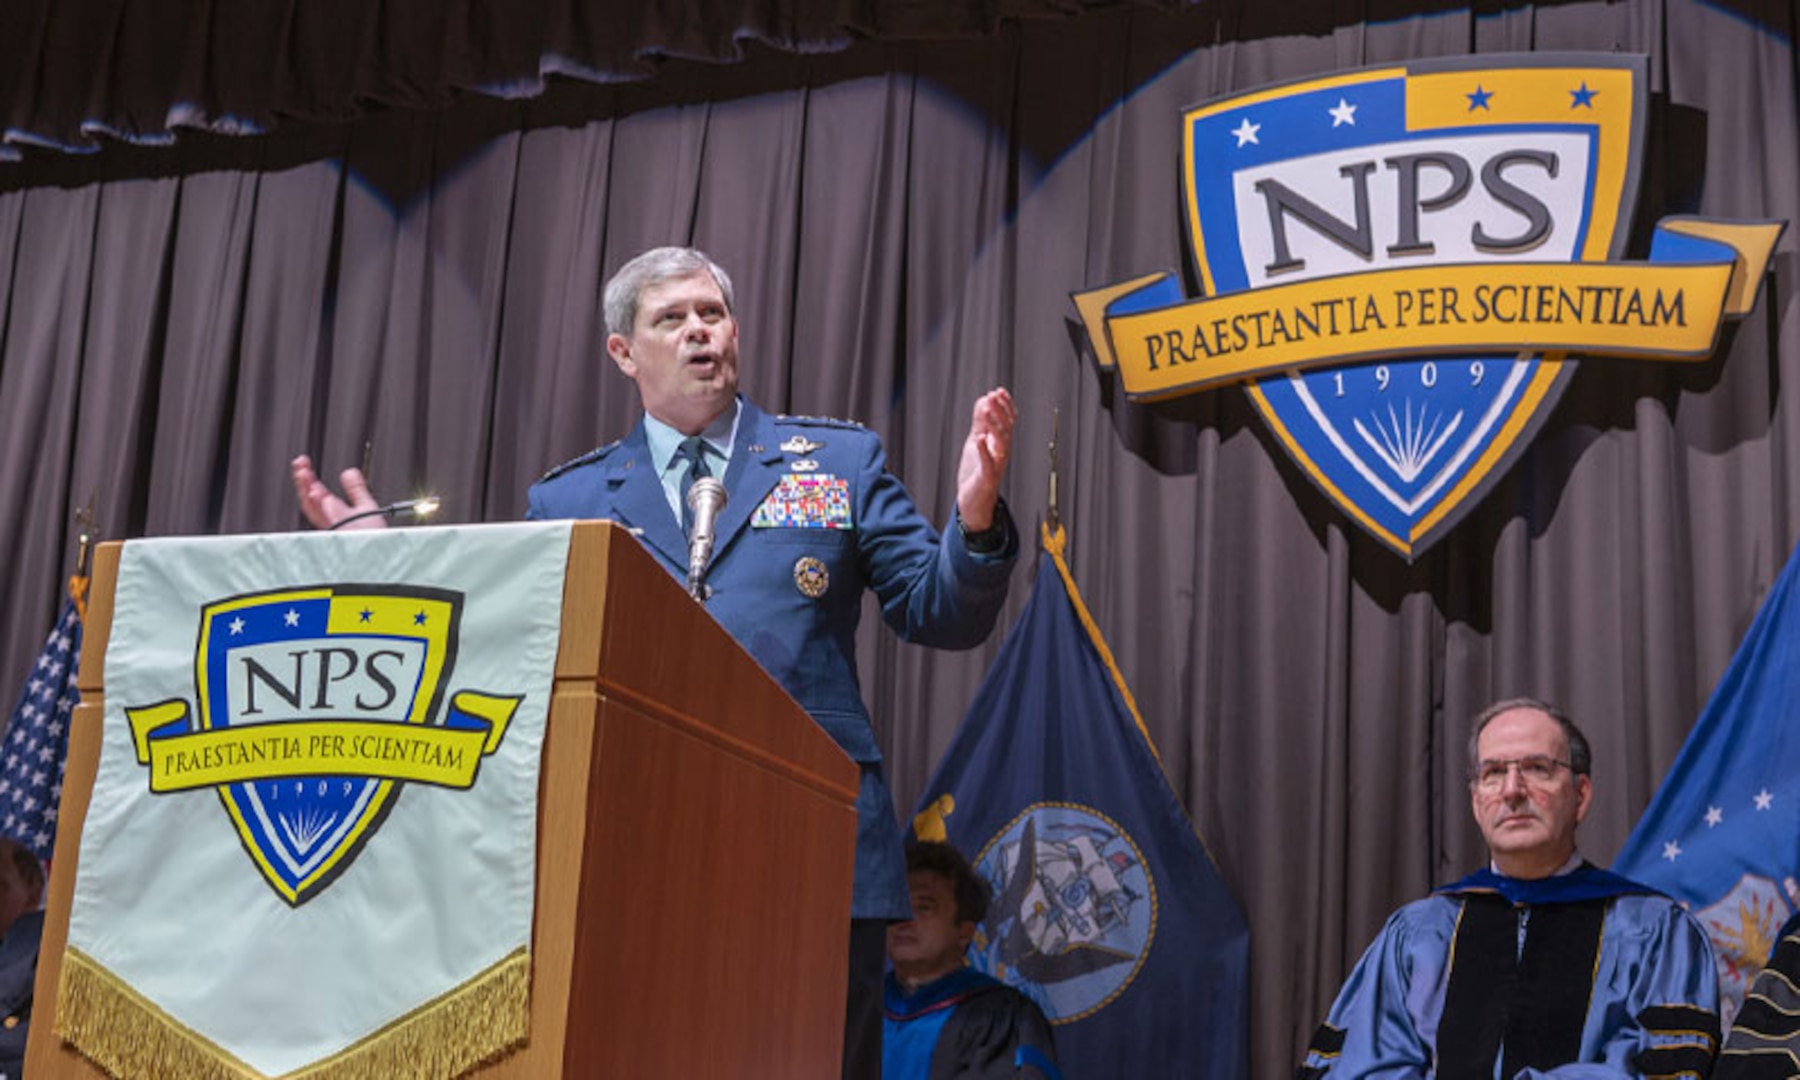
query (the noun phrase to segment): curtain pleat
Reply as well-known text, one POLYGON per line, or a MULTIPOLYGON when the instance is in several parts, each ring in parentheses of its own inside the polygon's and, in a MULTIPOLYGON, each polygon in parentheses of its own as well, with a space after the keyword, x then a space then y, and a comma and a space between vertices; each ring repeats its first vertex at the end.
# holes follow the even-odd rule
MULTIPOLYGON (((185 130, 234 135, 262 134, 289 120, 340 121, 377 109, 439 109, 465 93, 502 98, 536 97, 557 78, 600 83, 648 79, 670 62, 737 63, 751 44, 803 55, 843 49, 857 42, 986 36, 1013 19, 1072 16, 1110 5, 1096 0, 910 0, 906 3, 870 3, 857 0, 698 0, 653 4, 595 4, 564 0, 295 0, 237 4, 228 0, 16 0, 0 16, 0 85, 0 160, 18 158, 27 147, 85 154, 113 141, 164 146, 185 130)), ((1188 0, 1132 0, 1139 5, 1179 8, 1188 0)))

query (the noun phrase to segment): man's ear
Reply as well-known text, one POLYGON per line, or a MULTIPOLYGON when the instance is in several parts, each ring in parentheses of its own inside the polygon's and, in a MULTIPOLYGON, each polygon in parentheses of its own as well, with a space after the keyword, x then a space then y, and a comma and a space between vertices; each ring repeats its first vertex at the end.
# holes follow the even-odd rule
POLYGON ((623 335, 615 333, 607 335, 606 350, 608 354, 621 371, 628 377, 635 379, 637 368, 635 362, 632 358, 630 340, 623 335))
POLYGON ((1585 820, 1591 805, 1592 793, 1591 779, 1586 775, 1577 776, 1578 790, 1578 801, 1576 811, 1576 820, 1578 824, 1585 820))
POLYGON ((972 921, 959 922, 957 929, 957 941, 962 951, 966 952, 972 942, 976 932, 976 924, 972 921))

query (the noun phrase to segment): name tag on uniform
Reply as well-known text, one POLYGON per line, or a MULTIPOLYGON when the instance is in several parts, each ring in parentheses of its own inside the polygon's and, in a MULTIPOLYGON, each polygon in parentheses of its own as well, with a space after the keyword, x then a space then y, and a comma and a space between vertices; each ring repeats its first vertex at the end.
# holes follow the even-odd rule
POLYGON ((754 528, 800 528, 849 529, 853 527, 849 502, 848 481, 830 474, 784 475, 775 488, 756 509, 751 523, 754 528))

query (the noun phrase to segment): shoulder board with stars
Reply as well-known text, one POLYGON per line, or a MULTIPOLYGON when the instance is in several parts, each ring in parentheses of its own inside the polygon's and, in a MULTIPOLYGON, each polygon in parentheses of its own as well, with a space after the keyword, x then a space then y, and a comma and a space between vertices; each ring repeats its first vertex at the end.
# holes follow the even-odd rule
POLYGON ((621 444, 621 440, 604 445, 553 467, 542 474, 536 482, 541 483, 552 479, 578 467, 602 460, 621 444))

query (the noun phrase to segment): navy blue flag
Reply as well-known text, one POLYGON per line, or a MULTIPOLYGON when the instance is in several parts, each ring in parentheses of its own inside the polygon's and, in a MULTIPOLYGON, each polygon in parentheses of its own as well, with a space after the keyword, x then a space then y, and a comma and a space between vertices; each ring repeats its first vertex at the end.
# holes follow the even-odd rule
POLYGON ((1662 784, 1623 848, 1613 868, 1620 874, 1660 889, 1685 904, 1707 929, 1719 963, 1722 1022, 1729 1024, 1748 986, 1767 959, 1781 927, 1800 901, 1800 698, 1800 554, 1796 552, 1766 597, 1754 622, 1662 784))
POLYGON ((1062 531, 1046 529, 1035 593, 1009 635, 921 800, 912 828, 919 839, 947 840, 968 855, 992 888, 994 902, 970 949, 972 965, 1020 989, 1039 1004, 1054 1026, 1058 1060, 1066 1077, 1241 1078, 1247 1071, 1247 988, 1250 936, 1245 920, 1168 783, 1128 690, 1067 569, 1062 531))
POLYGON ((77 593, 65 603, 62 613, 26 679, 25 685, 0 742, 0 835, 13 838, 48 864, 54 845, 71 715, 80 697, 75 681, 83 628, 77 593))

